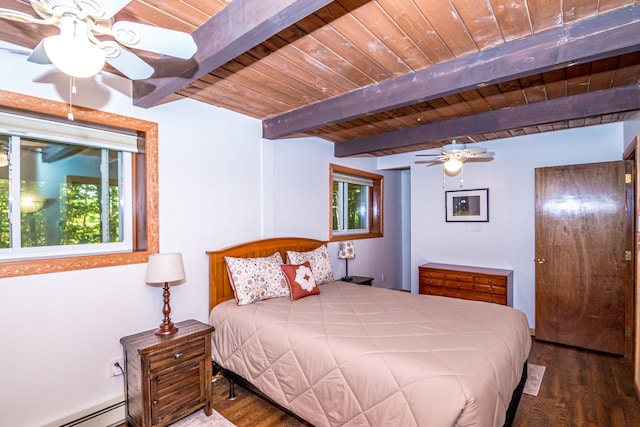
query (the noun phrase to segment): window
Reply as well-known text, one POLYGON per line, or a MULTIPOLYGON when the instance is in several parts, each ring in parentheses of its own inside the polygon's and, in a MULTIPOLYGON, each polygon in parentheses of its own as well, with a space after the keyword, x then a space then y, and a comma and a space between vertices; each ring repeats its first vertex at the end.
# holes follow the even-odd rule
POLYGON ((76 123, 58 119, 66 116, 68 108, 66 104, 0 91, 0 181, 0 277, 146 262, 148 253, 158 251, 157 208, 157 124, 98 111, 79 109, 75 112, 76 123))
POLYGON ((330 164, 330 192, 331 196, 330 205, 330 241, 376 237, 382 237, 382 192, 383 176, 372 173, 330 164))

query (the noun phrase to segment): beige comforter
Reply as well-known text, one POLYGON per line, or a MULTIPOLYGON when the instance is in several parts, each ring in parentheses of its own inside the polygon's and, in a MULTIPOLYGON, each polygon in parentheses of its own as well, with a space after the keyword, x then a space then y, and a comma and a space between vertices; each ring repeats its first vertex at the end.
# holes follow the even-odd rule
POLYGON ((273 400, 317 426, 502 426, 512 394, 520 379, 531 345, 527 319, 521 311, 500 305, 393 291, 340 282, 320 286, 321 294, 293 301, 285 297, 238 307, 232 299, 218 305, 210 313, 210 324, 214 326, 212 357, 217 363, 247 379, 273 400))

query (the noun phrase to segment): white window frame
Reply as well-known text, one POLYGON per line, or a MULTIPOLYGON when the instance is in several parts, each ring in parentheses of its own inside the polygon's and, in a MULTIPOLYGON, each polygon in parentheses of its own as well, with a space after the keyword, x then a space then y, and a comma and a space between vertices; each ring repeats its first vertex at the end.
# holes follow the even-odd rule
POLYGON ((369 199, 370 188, 373 188, 373 179, 335 172, 333 174, 333 181, 338 183, 338 226, 336 230, 333 230, 333 234, 337 236, 347 234, 362 234, 369 233, 370 228, 368 210, 370 200, 369 199), (364 227, 356 229, 351 229, 347 228, 348 224, 348 185, 351 184, 361 186, 363 197, 363 201, 364 207, 361 203, 360 208, 365 210, 361 213, 364 218, 364 227))
POLYGON ((132 252, 134 246, 133 239, 133 211, 125 208, 133 204, 133 188, 132 153, 137 152, 137 136, 132 132, 117 132, 72 124, 29 117, 0 111, 0 133, 8 135, 9 143, 9 198, 11 229, 11 248, 0 248, 0 261, 24 260, 86 255, 132 252), (108 178, 104 174, 107 149, 119 152, 119 215, 121 227, 121 241, 115 242, 74 245, 65 245, 30 247, 22 247, 21 242, 20 181, 20 140, 22 136, 47 141, 86 146, 102 150, 101 179, 108 184, 108 178), (19 209, 13 209, 16 205, 19 209))
MULTIPOLYGON (((329 241, 341 241, 355 239, 359 239, 383 237, 383 198, 384 176, 370 172, 355 169, 335 164, 329 164, 329 241), (349 230, 341 230, 344 226, 339 226, 339 230, 333 230, 333 185, 335 181, 351 182, 356 184, 365 185, 368 189, 366 202, 367 216, 367 229, 349 230)), ((342 208, 342 214, 345 215, 345 210, 342 208)), ((343 199, 342 204, 346 203, 343 199)), ((344 218, 340 221, 344 222, 344 218)))

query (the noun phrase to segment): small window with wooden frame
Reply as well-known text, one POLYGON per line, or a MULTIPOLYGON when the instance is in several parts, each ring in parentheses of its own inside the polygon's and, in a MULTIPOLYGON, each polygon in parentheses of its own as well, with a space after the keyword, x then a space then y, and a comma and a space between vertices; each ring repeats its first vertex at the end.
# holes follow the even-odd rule
MULTIPOLYGON (((157 253, 159 248, 158 201, 158 127, 156 123, 105 112, 76 107, 74 125, 105 131, 112 131, 126 133, 134 136, 134 148, 127 158, 126 167, 130 168, 130 182, 124 191, 128 194, 124 205, 113 187, 114 181, 107 175, 102 176, 102 186, 105 190, 96 191, 95 181, 89 182, 85 179, 67 175, 69 188, 77 187, 80 192, 90 188, 91 197, 95 198, 102 194, 101 200, 94 203, 103 212, 102 225, 98 226, 101 230, 103 237, 93 238, 104 241, 123 239, 119 237, 123 215, 117 216, 118 205, 127 211, 128 222, 131 232, 129 249, 111 253, 73 253, 69 255, 40 257, 33 259, 7 259, 0 261, 0 277, 7 277, 141 263, 147 262, 149 253, 157 253), (105 206, 110 206, 115 214, 110 216, 106 213, 105 206)), ((65 123, 68 112, 68 104, 48 100, 0 90, 0 109, 16 115, 22 115, 44 122, 48 121, 65 123)), ((103 162, 115 162, 115 157, 107 154, 103 162)), ((66 191, 65 197, 76 197, 73 192, 66 191)), ((28 209, 21 209, 23 214, 32 215, 28 209)))
POLYGON ((330 163, 329 183, 330 187, 330 198, 329 205, 330 209, 329 234, 329 241, 336 241, 383 237, 383 176, 372 173, 330 163))

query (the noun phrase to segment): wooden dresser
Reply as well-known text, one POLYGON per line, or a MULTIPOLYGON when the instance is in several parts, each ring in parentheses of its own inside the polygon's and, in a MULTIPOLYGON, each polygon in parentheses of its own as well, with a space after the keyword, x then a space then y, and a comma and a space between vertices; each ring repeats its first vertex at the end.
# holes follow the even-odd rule
POLYGON ((155 329, 122 338, 126 369, 125 374, 126 414, 128 425, 138 427, 161 427, 166 426, 202 408, 208 416, 212 414, 211 391, 212 368, 211 359, 211 333, 215 330, 212 326, 193 320, 176 323, 179 329, 176 334, 164 337, 155 335, 155 329))
POLYGON ((419 267, 419 294, 425 294, 443 296, 472 300, 490 302, 505 305, 513 306, 513 271, 500 269, 433 263, 427 263, 419 267))

